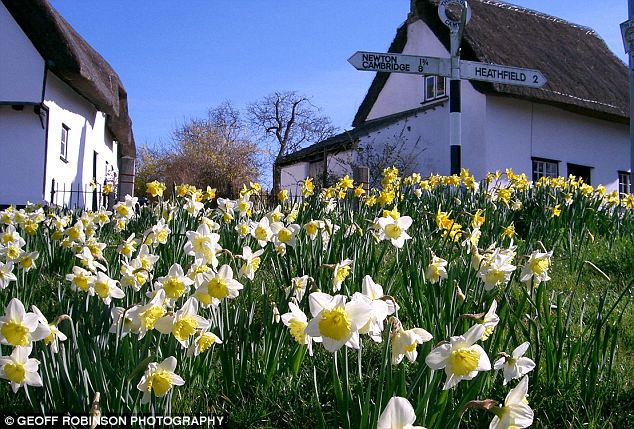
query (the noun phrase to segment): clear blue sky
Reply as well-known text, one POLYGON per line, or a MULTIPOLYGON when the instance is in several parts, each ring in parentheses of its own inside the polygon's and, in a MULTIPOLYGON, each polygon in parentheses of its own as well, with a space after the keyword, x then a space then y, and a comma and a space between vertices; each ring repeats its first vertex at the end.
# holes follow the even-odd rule
MULTIPOLYGON (((276 90, 297 90, 313 97, 313 101, 341 129, 348 129, 374 74, 357 71, 347 63, 347 58, 357 50, 386 51, 398 26, 406 19, 410 0, 153 0, 49 0, 65 18, 118 72, 126 88, 137 146, 156 144, 167 139, 172 128, 190 118, 203 116, 209 108, 229 99, 238 109, 276 90)), ((513 3, 557 16, 595 29, 617 55, 626 62, 618 24, 627 19, 627 1, 531 0, 517 0, 513 3)))

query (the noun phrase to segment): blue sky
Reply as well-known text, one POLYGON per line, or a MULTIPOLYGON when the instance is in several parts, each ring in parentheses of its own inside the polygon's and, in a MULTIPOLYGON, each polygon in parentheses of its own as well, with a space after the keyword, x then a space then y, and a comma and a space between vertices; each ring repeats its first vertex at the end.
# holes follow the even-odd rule
MULTIPOLYGON (((130 0, 50 0, 52 4, 71 24, 118 72, 126 88, 137 146, 152 145, 168 140, 171 129, 190 118, 203 116, 209 108, 229 99, 238 109, 276 90, 296 90, 311 96, 315 105, 320 106, 340 129, 348 129, 373 77, 373 73, 356 71, 346 59, 357 50, 385 51, 393 39, 396 29, 406 19, 410 0, 182 0, 130 0)), ((627 1, 517 0, 513 3, 557 16, 595 29, 617 55, 626 62, 618 24, 627 19, 627 1)))

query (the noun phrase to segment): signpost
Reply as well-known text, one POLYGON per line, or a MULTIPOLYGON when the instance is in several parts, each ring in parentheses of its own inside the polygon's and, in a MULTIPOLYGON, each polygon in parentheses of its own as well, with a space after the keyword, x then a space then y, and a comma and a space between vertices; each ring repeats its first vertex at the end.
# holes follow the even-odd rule
MULTIPOLYGON (((495 64, 491 64, 461 60, 459 48, 466 23, 470 20, 471 12, 466 0, 441 0, 438 7, 438 13, 441 20, 450 30, 450 58, 442 58, 386 53, 365 52, 359 51, 352 55, 348 60, 357 70, 366 71, 388 72, 443 76, 450 78, 449 108, 450 112, 450 174, 459 174, 461 169, 461 121, 460 84, 461 80, 476 80, 509 85, 518 85, 536 88, 542 87, 547 81, 541 72, 537 70, 495 64), (460 16, 457 20, 450 18, 447 14, 447 8, 453 4, 460 8, 460 16)), ((630 52, 630 64, 632 68, 634 52, 630 52)), ((631 20, 631 29, 634 30, 634 20, 631 20)), ((634 165, 634 148, 632 154, 632 162, 634 165)))

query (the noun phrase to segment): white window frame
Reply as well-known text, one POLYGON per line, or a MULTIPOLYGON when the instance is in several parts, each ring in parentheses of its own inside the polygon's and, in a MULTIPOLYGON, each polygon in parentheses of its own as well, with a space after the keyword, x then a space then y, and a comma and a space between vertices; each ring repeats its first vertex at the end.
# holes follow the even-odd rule
POLYGON ((433 75, 424 75, 423 78, 423 96, 424 102, 427 102, 439 99, 447 96, 447 82, 445 77, 433 75), (432 95, 428 94, 428 82, 433 82, 432 95), (442 80, 443 84, 440 89, 438 83, 441 78, 442 80))
POLYGON ((618 171, 618 187, 619 195, 626 195, 632 193, 632 177, 631 173, 624 171, 618 171))
POLYGON ((549 159, 534 157, 532 159, 532 179, 534 182, 545 176, 548 177, 555 178, 559 177, 559 163, 560 161, 549 159))
POLYGON ((68 162, 68 146, 70 129, 67 125, 63 124, 62 125, 60 140, 60 159, 64 161, 64 162, 68 162))

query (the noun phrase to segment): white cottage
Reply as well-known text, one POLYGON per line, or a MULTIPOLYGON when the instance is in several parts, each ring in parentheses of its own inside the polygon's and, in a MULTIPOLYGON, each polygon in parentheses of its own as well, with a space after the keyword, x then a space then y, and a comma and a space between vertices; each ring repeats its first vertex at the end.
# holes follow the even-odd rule
MULTIPOLYGON (((540 69, 549 82, 540 89, 472 81, 461 81, 462 122, 462 165, 480 179, 488 172, 508 168, 525 173, 534 180, 542 176, 565 176, 573 174, 594 185, 603 184, 610 190, 630 192, 629 153, 629 87, 628 68, 609 49, 592 29, 532 10, 495 0, 469 0, 473 17, 466 27, 462 44, 461 59, 540 69)), ((448 78, 392 73, 377 73, 354 119, 351 130, 288 155, 282 161, 282 186, 294 193, 298 191, 298 183, 307 176, 351 174, 353 165, 377 167, 394 163, 405 169, 424 173, 450 174, 448 78)), ((438 17, 436 0, 412 0, 409 17, 398 30, 388 52, 449 58, 449 33, 438 17)))
POLYGON ((108 179, 114 181, 120 196, 133 193, 135 147, 127 105, 127 94, 116 72, 58 13, 46 0, 1 0, 0 5, 0 205, 16 204, 21 205, 29 201, 96 208, 99 196, 90 185, 93 180, 100 186, 108 179))

